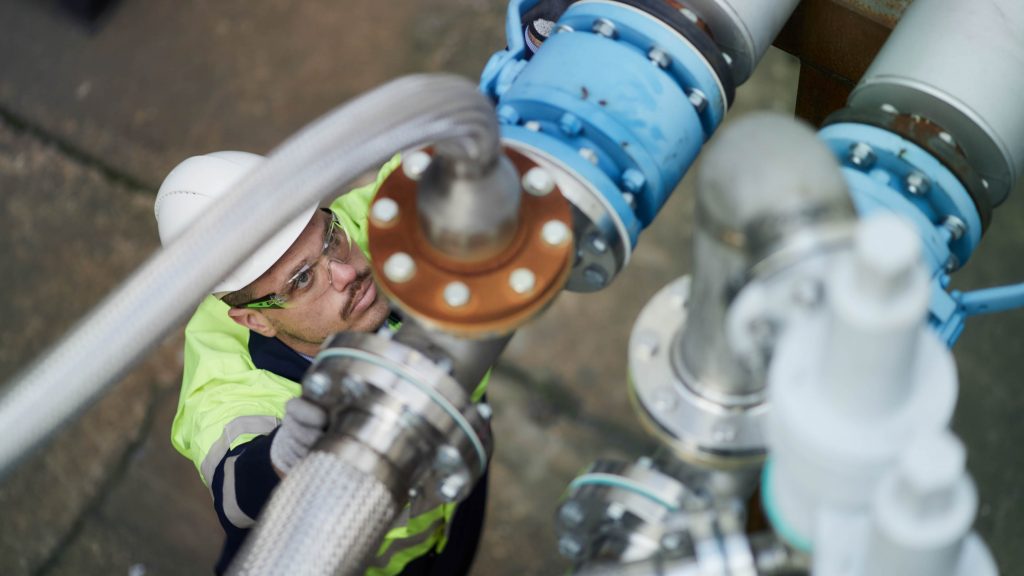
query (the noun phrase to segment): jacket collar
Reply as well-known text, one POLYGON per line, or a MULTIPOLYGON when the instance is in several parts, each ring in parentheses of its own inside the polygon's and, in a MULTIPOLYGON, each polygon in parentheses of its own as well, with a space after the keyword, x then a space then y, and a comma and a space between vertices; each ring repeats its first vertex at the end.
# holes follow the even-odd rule
POLYGON ((248 347, 254 365, 259 368, 296 382, 301 382, 304 374, 311 364, 309 360, 283 343, 278 338, 268 338, 250 330, 248 347))
MULTIPOLYGON (((260 369, 265 370, 298 383, 302 381, 303 376, 311 364, 310 360, 286 345, 275 337, 268 338, 250 330, 248 346, 250 355, 254 365, 260 369)), ((391 311, 387 320, 388 324, 395 329, 401 324, 402 318, 398 312, 391 311)))

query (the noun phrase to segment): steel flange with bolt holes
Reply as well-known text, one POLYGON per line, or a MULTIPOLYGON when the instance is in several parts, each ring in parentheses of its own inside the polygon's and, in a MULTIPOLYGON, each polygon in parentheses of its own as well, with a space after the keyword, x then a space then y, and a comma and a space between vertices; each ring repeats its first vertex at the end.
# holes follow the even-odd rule
POLYGON ((686 276, 674 281, 658 292, 644 308, 635 322, 630 341, 629 368, 631 397, 642 424, 674 451, 675 455, 686 462, 718 469, 742 468, 760 463, 764 457, 766 445, 762 430, 767 405, 761 401, 741 406, 726 406, 701 395, 695 390, 691 374, 680 374, 678 363, 673 361, 671 350, 674 339, 682 332, 687 316, 687 304, 690 294, 690 277, 686 276))
POLYGON ((349 458, 357 468, 376 477, 389 488, 400 502, 409 496, 436 504, 461 500, 485 472, 492 450, 489 421, 491 412, 487 404, 473 404, 469 393, 449 374, 447 368, 411 347, 388 338, 385 333, 375 334, 347 332, 334 336, 321 351, 303 381, 304 395, 331 412, 331 425, 325 437, 315 448, 349 458))
POLYGON ((677 530, 680 510, 694 510, 705 504, 681 482, 659 470, 649 458, 641 458, 635 463, 606 460, 597 461, 570 483, 556 517, 560 554, 579 565, 589 562, 628 562, 650 557, 660 552, 664 542, 673 543, 665 537, 677 530))
MULTIPOLYGON (((508 334, 544 309, 563 288, 570 272, 573 247, 571 208, 555 184, 552 175, 515 150, 506 149, 506 153, 521 177, 521 198, 515 234, 506 248, 495 256, 482 261, 469 262, 451 257, 432 245, 423 233, 416 200, 417 176, 426 170, 396 170, 383 184, 374 201, 370 215, 369 246, 378 283, 387 296, 403 310, 425 325, 462 337, 477 338, 508 334)), ((421 151, 407 156, 406 162, 429 164, 429 152, 421 151)))

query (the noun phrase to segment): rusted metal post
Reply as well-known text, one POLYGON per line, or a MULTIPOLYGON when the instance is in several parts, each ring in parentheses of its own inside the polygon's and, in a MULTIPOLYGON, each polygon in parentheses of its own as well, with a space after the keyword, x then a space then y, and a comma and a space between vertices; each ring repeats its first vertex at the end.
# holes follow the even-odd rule
POLYGON ((911 0, 803 0, 775 40, 774 45, 800 59, 801 63, 795 114, 818 127, 828 114, 844 106, 851 91, 871 63, 911 0))

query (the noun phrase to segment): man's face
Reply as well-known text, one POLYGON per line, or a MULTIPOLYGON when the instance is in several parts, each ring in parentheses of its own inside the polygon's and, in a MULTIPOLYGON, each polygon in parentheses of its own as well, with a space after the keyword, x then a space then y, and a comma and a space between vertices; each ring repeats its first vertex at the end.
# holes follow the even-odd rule
POLYGON ((287 297, 284 309, 232 309, 229 313, 235 321, 265 336, 275 336, 297 351, 309 355, 315 355, 323 341, 332 334, 342 331, 374 331, 382 325, 389 313, 387 302, 377 291, 367 259, 354 243, 349 250, 344 232, 338 230, 325 253, 325 239, 330 239, 331 216, 323 211, 319 211, 284 255, 265 273, 251 285, 254 295, 277 294, 287 297))

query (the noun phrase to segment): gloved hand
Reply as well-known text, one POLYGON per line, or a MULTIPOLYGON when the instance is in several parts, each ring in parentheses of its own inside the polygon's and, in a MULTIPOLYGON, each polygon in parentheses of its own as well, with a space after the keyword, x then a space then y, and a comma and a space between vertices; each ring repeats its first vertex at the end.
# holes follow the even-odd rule
POLYGON ((278 474, 283 477, 300 461, 307 455, 310 449, 323 433, 328 421, 327 413, 322 407, 302 397, 298 397, 287 401, 285 415, 270 446, 270 456, 271 462, 278 474))

